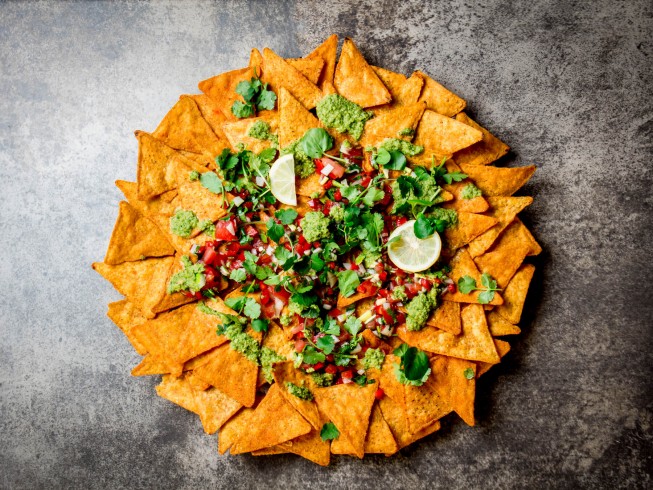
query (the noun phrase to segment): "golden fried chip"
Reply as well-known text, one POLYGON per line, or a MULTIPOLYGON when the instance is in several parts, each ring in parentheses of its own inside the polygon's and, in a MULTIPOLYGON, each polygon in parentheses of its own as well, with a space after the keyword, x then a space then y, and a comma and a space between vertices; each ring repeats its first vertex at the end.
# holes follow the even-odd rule
POLYGON ((524 232, 520 223, 514 222, 503 231, 490 249, 484 254, 473 259, 480 271, 488 274, 496 280, 500 288, 505 288, 529 252, 531 245, 529 238, 524 232))
POLYGON ((255 153, 259 153, 264 150, 271 147, 272 143, 270 140, 262 140, 249 136, 249 129, 257 122, 261 121, 270 125, 270 132, 274 134, 278 132, 278 120, 275 112, 268 111, 264 117, 248 118, 230 122, 226 122, 223 126, 224 133, 231 146, 232 150, 237 151, 237 147, 242 144, 249 150, 255 153))
MULTIPOLYGON (((216 348, 208 357, 208 361, 194 370, 198 376, 227 395, 247 407, 251 407, 254 403, 258 376, 258 365, 248 359, 242 354, 231 348, 230 342, 216 348)), ((260 342, 261 335, 250 331, 251 336, 260 342)))
POLYGON ((506 287, 503 293, 504 304, 497 308, 496 312, 511 323, 515 324, 519 323, 529 287, 531 281, 535 270, 535 266, 528 264, 524 264, 519 268, 506 287))
POLYGON ((330 462, 330 445, 329 441, 323 441, 320 436, 320 430, 313 429, 307 434, 283 443, 275 447, 278 454, 282 452, 291 452, 322 466, 328 466, 330 462))
POLYGON ((532 203, 532 197, 514 197, 496 196, 487 198, 491 208, 488 215, 498 220, 497 225, 488 230, 473 240, 469 245, 469 252, 472 257, 476 257, 482 254, 491 247, 500 234, 515 218, 518 213, 532 203))
POLYGON ((364 108, 375 106, 388 103, 392 100, 391 94, 383 83, 359 51, 351 39, 345 38, 338 63, 335 70, 334 84, 339 94, 364 108))
POLYGON ((482 132, 483 136, 482 140, 466 148, 456 152, 454 156, 457 162, 462 164, 481 165, 487 165, 497 160, 506 154, 509 150, 508 146, 470 118, 463 112, 455 116, 457 120, 474 128, 482 132))
MULTIPOLYGON (((196 215, 199 221, 208 220, 214 222, 227 214, 222 194, 215 194, 201 184, 200 181, 190 181, 186 179, 179 186, 178 191, 179 195, 180 207, 186 210, 192 210, 196 215)), ((196 228, 196 234, 202 231, 196 228)))
POLYGON ((145 216, 150 216, 159 213, 162 209, 166 209, 169 205, 170 200, 176 196, 177 192, 176 190, 170 191, 150 200, 143 201, 139 200, 137 192, 137 184, 138 183, 120 180, 115 181, 116 186, 120 189, 129 203, 133 207, 140 213, 145 216))
POLYGON ((479 214, 464 212, 457 212, 457 222, 455 226, 446 229, 444 234, 447 245, 450 250, 454 251, 470 242, 497 224, 498 220, 492 217, 479 214))
POLYGON ((223 126, 228 120, 220 108, 213 99, 212 99, 205 94, 196 94, 188 96, 194 100, 203 117, 209 125, 218 138, 225 141, 227 138, 223 130, 223 126))
POLYGON ((423 115, 416 132, 414 144, 425 147, 431 152, 441 155, 449 155, 473 144, 482 139, 482 133, 478 130, 445 116, 431 110, 426 110, 423 115))
MULTIPOLYGON (((463 248, 458 250, 454 257, 450 260, 449 264, 451 268, 450 277, 456 285, 461 277, 468 276, 475 280, 478 288, 482 284, 481 279, 481 274, 466 248, 463 248)), ((454 293, 448 292, 443 295, 443 300, 464 303, 478 303, 478 291, 473 291, 466 294, 461 293, 457 288, 454 293)), ((493 300, 489 303, 492 305, 498 305, 504 303, 499 293, 495 293, 493 300)))
POLYGON ((424 86, 419 100, 426 102, 428 109, 449 117, 454 116, 465 108, 466 102, 455 94, 448 90, 432 78, 420 71, 415 72, 424 78, 424 86))
POLYGON ((440 429, 440 422, 436 421, 427 427, 416 433, 412 433, 409 429, 407 424, 405 408, 386 395, 379 401, 379 408, 380 408, 384 419, 390 428, 399 449, 403 448, 424 437, 440 429))
MULTIPOLYGON (((494 343, 498 354, 501 359, 510 351, 510 344, 507 342, 498 339, 494 339, 494 343)), ((499 362, 491 363, 481 362, 477 362, 477 367, 476 376, 477 380, 481 375, 485 373, 492 367, 499 362)))
POLYGON ((250 57, 248 67, 261 69, 261 73, 262 69, 264 63, 263 56, 257 48, 253 48, 250 52, 250 57))
POLYGON ((521 333, 521 331, 519 327, 511 323, 502 316, 495 311, 490 311, 486 313, 489 329, 492 336, 495 337, 507 335, 515 335, 521 333))
POLYGON ((523 224, 519 218, 515 218, 515 222, 519 224, 522 229, 522 232, 528 241, 530 245, 528 256, 534 256, 539 255, 542 251, 542 249, 538 242, 537 242, 528 228, 523 224))
POLYGON ((317 85, 323 68, 325 64, 325 60, 315 57, 317 58, 302 58, 286 59, 287 62, 296 69, 308 80, 313 84, 317 85))
POLYGON ((434 384, 437 394, 469 425, 474 427, 474 409, 476 365, 474 362, 458 359, 451 357, 437 356, 431 360, 432 377, 434 378, 434 384))
POLYGON ((190 97, 183 95, 164 118, 152 135, 156 138, 164 142, 170 147, 208 156, 212 158, 220 154, 224 148, 228 148, 228 143, 217 136, 204 118, 195 101, 190 97))
POLYGON ((477 165, 461 164, 460 167, 483 193, 486 196, 511 196, 528 181, 536 170, 534 165, 510 168, 506 168, 491 166, 483 166, 477 165))
POLYGON ((364 148, 368 146, 377 146, 387 138, 398 138, 398 132, 407 128, 414 130, 416 129, 425 111, 425 107, 423 103, 410 104, 412 105, 397 106, 370 120, 366 124, 360 142, 361 146, 364 148))
POLYGON ((191 370, 189 371, 185 371, 184 374, 185 378, 191 386, 195 389, 199 391, 204 391, 210 388, 210 384, 201 379, 191 370))
POLYGON ((321 429, 320 417, 316 403, 311 400, 305 400, 291 394, 288 390, 286 383, 291 383, 297 386, 309 389, 312 393, 316 387, 310 377, 295 369, 292 361, 277 363, 273 368, 274 380, 279 386, 282 394, 291 405, 317 430, 321 429))
POLYGON ((308 110, 287 90, 281 86, 279 93, 279 144, 282 149, 303 136, 308 129, 323 127, 320 121, 308 110))
POLYGON ((424 329, 420 331, 408 331, 405 325, 399 327, 397 331, 399 338, 410 345, 417 347, 425 351, 462 359, 487 362, 498 362, 499 360, 486 320, 483 305, 470 304, 461 309, 462 333, 458 336, 434 329, 424 329))
MULTIPOLYGON (((449 192, 454 196, 454 200, 445 204, 443 207, 449 209, 454 209, 459 212, 462 211, 474 213, 482 213, 488 210, 490 206, 486 199, 480 196, 469 199, 464 198, 466 188, 471 182, 467 180, 460 182, 454 182, 451 184, 444 184, 443 189, 449 192)), ((445 164, 446 168, 449 173, 456 172, 462 172, 459 166, 455 163, 453 159, 448 159, 445 164)))
POLYGON ((168 374, 163 376, 160 384, 156 386, 156 391, 159 396, 171 402, 176 404, 189 411, 198 414, 197 405, 195 399, 195 391, 187 381, 184 376, 178 378, 168 374))
POLYGON ((225 423, 218 434, 218 450, 220 454, 223 454, 230 449, 241 435, 249 429, 251 420, 253 416, 255 409, 245 407, 238 412, 225 423))
MULTIPOLYGON (((221 318, 215 315, 204 313, 198 305, 194 305, 195 307, 192 311, 185 331, 179 339, 177 359, 183 363, 227 342, 227 338, 223 335, 217 335, 216 331, 218 326, 222 324, 221 318)), ((236 315, 235 311, 225 305, 221 298, 214 298, 205 301, 205 305, 209 308, 219 313, 236 315)))
POLYGON ((365 441, 364 449, 365 453, 393 454, 399 450, 397 443, 388 424, 385 420, 378 404, 374 404, 365 441))
POLYGON ((371 297, 375 295, 375 293, 369 292, 357 292, 352 295, 348 297, 346 297, 339 293, 337 303, 337 309, 344 309, 350 305, 355 303, 360 300, 371 297))
POLYGON ((305 57, 305 59, 320 59, 325 62, 319 78, 317 82, 318 87, 324 91, 325 87, 325 84, 333 84, 336 64, 338 38, 336 34, 332 34, 320 45, 305 57))
POLYGON ((146 349, 131 332, 131 328, 144 322, 147 320, 137 308, 130 302, 126 299, 115 302, 109 303, 107 315, 121 330, 125 335, 138 354, 143 355, 147 353, 146 349))
POLYGON ((307 177, 298 179, 296 185, 296 192, 297 196, 311 197, 315 194, 322 195, 324 194, 324 187, 320 183, 320 174, 314 173, 307 177))
MULTIPOLYGON (((194 236, 191 238, 183 238, 170 232, 170 219, 177 207, 181 208, 177 197, 164 213, 155 215, 150 215, 149 218, 159 229, 173 246, 179 255, 187 255, 189 251, 195 244, 200 246, 209 241, 214 239, 208 234, 204 233, 198 228, 193 232, 194 236)), ((219 210, 212 210, 216 214, 219 210)))
POLYGON ((112 265, 101 263, 93 263, 93 268, 113 285, 119 292, 125 296, 148 318, 155 317, 152 309, 159 301, 165 292, 168 273, 175 257, 164 257, 162 258, 152 258, 135 262, 127 262, 117 265, 112 265))
MULTIPOLYGON (((181 292, 177 292, 172 294, 168 294, 166 289, 160 291, 160 300, 151 307, 153 313, 159 313, 170 310, 194 301, 195 299, 186 295, 181 292)), ((171 265, 166 279, 165 284, 169 284, 173 275, 181 270, 183 266, 180 260, 180 256, 176 253, 174 262, 171 265)))
POLYGON ((364 457, 364 444, 373 404, 375 400, 375 393, 379 382, 375 382, 362 387, 354 383, 336 385, 325 388, 316 388, 313 393, 320 411, 334 423, 340 433, 339 437, 343 437, 351 444, 354 455, 360 458, 364 457))
POLYGON ((401 74, 397 73, 378 67, 372 66, 373 69, 391 93, 392 99, 391 103, 376 107, 371 110, 378 116, 394 108, 399 105, 409 105, 417 103, 424 84, 424 79, 420 74, 414 73, 408 78, 401 74))
POLYGON ((243 406, 214 387, 206 390, 195 390, 194 394, 197 412, 204 429, 207 434, 213 434, 243 406))
POLYGON ((248 431, 243 431, 230 450, 231 455, 239 454, 277 445, 311 432, 311 426, 280 393, 280 388, 277 384, 273 384, 265 397, 258 406, 249 420, 248 431))
POLYGON ((199 82, 198 86, 201 91, 209 97, 222 112, 226 119, 234 121, 238 119, 231 111, 232 105, 237 100, 241 100, 241 96, 235 92, 236 86, 242 81, 248 81, 258 73, 258 68, 248 67, 223 73, 214 77, 199 82))
POLYGON ((125 201, 120 201, 119 206, 119 213, 112 234, 104 261, 106 264, 115 265, 129 261, 137 261, 147 257, 160 257, 174 254, 174 249, 155 225, 148 219, 140 215, 137 210, 125 201))
POLYGON ((278 94, 281 87, 286 88, 305 108, 310 110, 315 107, 323 95, 317 86, 311 82, 285 60, 268 48, 263 49, 264 62, 263 81, 269 83, 270 89, 278 94))
POLYGON ((147 354, 137 366, 132 369, 131 375, 136 377, 140 376, 167 374, 171 372, 171 368, 169 364, 155 356, 147 354))
POLYGON ((440 396, 436 387, 438 380, 433 371, 433 361, 431 361, 431 366, 432 372, 426 382, 420 386, 405 385, 405 407, 409 433, 416 433, 431 425, 452 411, 452 407, 447 400, 440 396))
POLYGON ((442 330, 446 331, 452 334, 457 335, 461 333, 460 307, 460 303, 451 301, 442 301, 441 303, 430 316, 427 321, 427 325, 442 330))

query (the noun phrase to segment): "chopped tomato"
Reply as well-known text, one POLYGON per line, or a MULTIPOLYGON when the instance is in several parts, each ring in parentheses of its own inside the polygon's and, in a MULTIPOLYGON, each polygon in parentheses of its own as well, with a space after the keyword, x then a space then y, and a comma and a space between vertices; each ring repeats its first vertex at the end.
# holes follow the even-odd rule
POLYGON ((261 309, 264 317, 268 319, 271 319, 276 317, 277 316, 274 302, 270 302, 266 305, 262 305, 261 309))
POLYGON ((447 287, 447 291, 451 293, 455 293, 456 291, 456 285, 454 284, 448 284, 447 287))
POLYGON ((352 369, 348 369, 346 370, 341 372, 341 374, 342 378, 346 378, 351 379, 354 377, 354 374, 352 369))
POLYGON ((375 393, 375 398, 376 400, 380 400, 383 398, 384 394, 384 390, 380 388, 378 388, 375 393))
POLYGON ((217 221, 215 234, 216 240, 231 241, 236 239, 236 224, 234 219, 230 219, 228 220, 221 220, 217 221))
POLYGON ((208 265, 212 265, 215 264, 218 258, 218 255, 213 247, 207 247, 202 256, 202 259, 204 263, 208 265))
POLYGON ((375 295, 379 288, 375 285, 369 280, 367 280, 360 284, 357 288, 357 292, 368 295, 370 296, 375 295))
POLYGON ((371 177, 368 175, 367 175, 363 177, 361 181, 361 185, 366 188, 367 187, 368 187, 371 181, 371 177))
POLYGON ((325 373, 332 374, 336 374, 338 371, 337 366, 336 366, 333 364, 328 364, 325 369, 325 373))
POLYGON ((299 353, 301 353, 306 345, 307 343, 306 341, 302 339, 299 339, 295 341, 295 351, 299 353))
POLYGON ((333 169, 328 175, 329 178, 334 179, 338 179, 342 177, 345 172, 345 168, 337 162, 325 156, 320 159, 315 160, 316 169, 320 174, 327 165, 330 165, 333 169))

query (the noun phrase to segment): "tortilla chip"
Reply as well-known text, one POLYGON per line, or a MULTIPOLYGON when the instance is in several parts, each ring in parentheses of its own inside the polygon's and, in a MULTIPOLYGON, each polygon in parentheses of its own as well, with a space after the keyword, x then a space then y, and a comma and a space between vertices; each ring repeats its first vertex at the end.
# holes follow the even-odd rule
POLYGON ((452 357, 438 356, 431 360, 432 375, 434 378, 434 385, 437 393, 469 426, 475 426, 474 415, 475 385, 476 364, 474 362, 458 359, 452 357), (469 368, 475 374, 471 379, 467 379, 465 373, 469 368))
MULTIPOLYGON (((181 292, 177 292, 172 294, 168 294, 166 289, 160 292, 160 300, 152 306, 152 312, 157 314, 166 311, 173 309, 191 302, 196 301, 193 297, 189 297, 181 292)), ((171 265, 165 282, 166 286, 170 281, 173 275, 178 272, 183 268, 180 258, 180 254, 176 253, 174 262, 171 265)))
MULTIPOLYGON (((498 339, 494 339, 495 347, 497 351, 500 358, 503 358, 510 350, 510 344, 507 342, 498 339)), ((485 373, 492 367, 499 363, 492 363, 478 362, 477 365, 476 378, 478 379, 481 375, 485 373)))
POLYGON ((383 113, 383 114, 368 121, 365 125, 364 131, 361 137, 360 144, 364 149, 367 146, 378 146, 385 138, 398 138, 398 132, 405 128, 416 129, 425 111, 425 107, 423 103, 417 103, 412 105, 398 106, 383 113))
POLYGON ((278 384, 273 384, 265 397, 258 406, 249 420, 248 429, 242 433, 230 450, 231 455, 239 454, 277 445, 308 433, 311 431, 311 426, 286 400, 280 392, 278 384))
POLYGON ((440 429, 440 422, 436 421, 422 430, 416 433, 411 433, 408 427, 404 408, 390 397, 384 396, 379 402, 379 407, 381 410, 383 417, 390 429, 399 448, 403 448, 424 437, 440 429))
MULTIPOLYGON (((457 286, 459 278, 465 276, 471 276, 476 282, 477 286, 481 286, 481 274, 466 248, 463 248, 458 250, 449 263, 451 270, 450 277, 457 286)), ((466 294, 461 293, 457 288, 454 293, 447 292, 442 296, 443 300, 464 303, 478 303, 478 291, 473 291, 466 294)), ((493 305, 499 305, 504 302, 499 293, 495 293, 494 297, 490 304, 493 305)))
POLYGON ((491 249, 481 256, 474 258, 474 261, 481 272, 490 274, 497 282, 500 288, 505 288, 527 255, 530 249, 530 242, 519 223, 514 222, 501 233, 491 249))
POLYGON ((448 90, 432 78, 420 71, 415 72, 424 78, 424 86, 419 100, 426 102, 428 109, 449 117, 454 116, 465 108, 466 102, 455 94, 448 90))
MULTIPOLYGON (((197 376, 194 370, 203 365, 209 362, 212 358, 214 353, 217 348, 214 348, 199 355, 184 363, 184 371, 193 371, 194 376, 197 376)), ((204 383, 207 381, 200 380, 204 383)))
POLYGON ((363 293, 357 292, 352 295, 348 297, 346 297, 339 293, 337 303, 337 309, 343 309, 347 307, 352 304, 353 304, 362 299, 369 298, 367 297, 375 296, 376 293, 363 293))
POLYGON ((285 88, 306 108, 310 110, 315 107, 323 95, 317 86, 311 82, 285 60, 268 48, 263 49, 264 62, 263 81, 269 83, 271 89, 278 95, 281 87, 285 88))
POLYGON ((121 330, 125 335, 138 354, 145 355, 148 351, 131 332, 131 328, 148 320, 146 319, 137 308, 130 302, 126 299, 115 302, 109 303, 107 315, 121 330))
POLYGON ((153 306, 158 303, 165 291, 168 272, 174 261, 174 257, 164 257, 162 258, 152 258, 135 262, 127 262, 117 265, 112 265, 101 263, 93 263, 93 268, 113 285, 119 292, 125 296, 148 318, 154 318, 153 306))
POLYGON ((399 105, 409 105, 417 103, 424 84, 424 79, 419 73, 413 73, 408 79, 402 74, 397 73, 378 67, 372 66, 373 69, 391 93, 392 99, 391 103, 376 107, 371 110, 378 116, 394 108, 399 105))
POLYGON ((449 155, 473 144, 482 139, 482 133, 478 130, 445 116, 431 110, 426 110, 423 115, 416 132, 414 142, 416 145, 423 146, 433 153, 444 155, 449 155))
POLYGON ((261 140, 247 135, 252 125, 258 121, 262 121, 269 124, 271 133, 277 133, 278 122, 274 112, 270 112, 266 117, 247 118, 231 122, 226 122, 223 126, 224 133, 231 146, 232 150, 236 151, 239 144, 243 145, 249 150, 255 153, 259 153, 265 149, 270 148, 273 143, 269 140, 261 140))
POLYGON ((170 365, 166 362, 155 356, 147 354, 137 366, 132 369, 131 375, 136 377, 140 376, 155 375, 167 374, 171 372, 170 365))
POLYGON ((503 293, 504 304, 497 308, 496 312, 511 323, 515 324, 519 323, 531 280, 535 270, 535 266, 528 264, 524 264, 519 268, 506 287, 503 293))
POLYGON ((250 52, 250 57, 249 61, 248 66, 252 68, 257 68, 262 69, 264 63, 263 56, 257 48, 253 48, 250 52))
POLYGON ((490 248, 500 234, 515 218, 517 214, 533 202, 532 197, 512 197, 496 196, 487 198, 491 208, 488 215, 498 220, 497 225, 488 230, 473 240, 469 245, 469 252, 472 257, 476 257, 482 254, 490 248))
POLYGON ((187 96, 182 96, 164 118, 152 135, 173 148, 200 154, 213 158, 221 153, 223 149, 228 147, 227 142, 221 139, 215 134, 192 98, 187 96))
POLYGON ((498 220, 492 217, 478 214, 463 212, 457 212, 458 217, 457 224, 453 227, 446 229, 444 234, 448 248, 453 251, 467 244, 497 224, 498 220))
POLYGON ((380 388, 384 391, 385 395, 393 399, 397 403, 403 407, 405 407, 405 398, 404 385, 397 380, 394 370, 394 364, 400 364, 400 358, 392 354, 387 354, 378 376, 380 388))
POLYGON ((452 408, 446 399, 440 396, 437 388, 438 378, 435 374, 433 362, 431 359, 431 367, 432 371, 427 380, 423 385, 419 386, 405 385, 405 407, 409 433, 416 433, 431 425, 435 422, 451 412, 452 408))
POLYGON ((324 388, 316 388, 313 393, 320 411, 333 422, 340 432, 340 436, 346 439, 352 447, 354 455, 360 458, 364 457, 364 444, 373 404, 375 400, 375 393, 379 382, 375 382, 362 387, 354 383, 336 385, 324 388))
POLYGON ((340 95, 354 102, 363 108, 389 103, 392 99, 390 92, 364 58, 351 39, 345 38, 338 63, 335 70, 334 85, 340 95))
POLYGON ((482 132, 484 136, 482 140, 458 152, 454 156, 456 161, 462 164, 479 165, 487 165, 497 160, 506 154, 509 150, 508 146, 470 118, 463 112, 455 116, 457 120, 474 128, 482 132))
MULTIPOLYGON (((365 345, 369 345, 370 348, 377 349, 381 349, 384 353, 389 354, 393 351, 389 344, 380 339, 374 334, 372 330, 365 328, 361 334, 365 341, 365 345)), ((360 315, 357 313, 355 314, 358 316, 360 315)))
POLYGON ((177 190, 170 191, 161 195, 156 198, 145 201, 139 200, 137 192, 137 184, 134 182, 120 180, 116 180, 115 183, 124 195, 128 202, 140 213, 145 216, 150 216, 158 213, 163 209, 169 206, 170 197, 176 196, 177 190))
POLYGON ((303 136, 308 129, 323 127, 320 121, 310 112, 287 90, 281 86, 279 93, 279 144, 282 149, 303 136))
POLYGON ((187 328, 188 322, 196 305, 186 305, 174 310, 160 314, 155 318, 132 328, 132 333, 147 350, 150 354, 154 355, 168 364, 172 373, 176 375, 182 374, 183 366, 183 362, 179 358, 179 342, 187 328))
POLYGON ((289 393, 286 383, 290 382, 298 386, 308 388, 312 393, 316 387, 311 378, 294 368, 293 361, 277 363, 273 368, 274 378, 275 382, 280 386, 282 394, 286 399, 317 431, 323 427, 320 423, 320 417, 316 403, 311 400, 304 400, 289 393))
POLYGON ((449 301, 442 301, 441 303, 430 316, 427 321, 427 325, 442 330, 446 331, 452 334, 457 335, 461 333, 460 304, 461 303, 449 301))
POLYGON ((408 331, 405 325, 401 326, 397 331, 399 338, 410 345, 429 352, 462 359, 486 362, 498 362, 499 360, 486 320, 484 310, 481 305, 471 304, 464 307, 461 312, 462 326, 462 334, 457 336, 446 332, 433 329, 424 329, 420 331, 408 331))
POLYGON ((320 45, 305 57, 305 59, 320 59, 325 62, 317 83, 316 83, 320 89, 324 90, 326 84, 333 84, 336 65, 338 38, 336 34, 332 34, 320 45))
POLYGON ((511 323, 502 316, 495 311, 491 311, 486 313, 489 328, 491 335, 494 337, 509 335, 514 335, 522 333, 519 327, 511 323))
POLYGON ((254 412, 254 408, 243 408, 234 416, 225 423, 218 434, 218 450, 220 454, 223 454, 232 447, 241 435, 249 429, 250 425, 250 421, 253 417, 254 412))
POLYGON ((210 384, 201 379, 192 371, 185 371, 184 374, 185 378, 191 386, 195 389, 199 391, 205 391, 210 388, 210 384))
POLYGON ((291 452, 322 466, 328 466, 330 462, 330 445, 329 441, 322 441, 319 430, 314 429, 307 434, 283 443, 274 447, 276 454, 287 452, 291 452))
MULTIPOLYGON (((194 369, 199 377, 246 407, 251 407, 255 401, 258 372, 258 366, 230 347, 230 342, 217 347, 209 356, 209 360, 204 364, 194 369)), ((249 331, 252 336, 260 341, 261 335, 249 331)))
POLYGON ((477 165, 461 164, 460 166, 463 172, 469 176, 486 197, 501 196, 511 196, 528 181, 536 170, 534 165, 510 168, 506 168, 491 166, 481 166, 477 165))
MULTIPOLYGON (((174 211, 178 206, 179 199, 176 199, 171 207, 164 214, 152 215, 148 217, 159 229, 173 246, 179 255, 187 255, 191 249, 193 245, 201 245, 213 239, 210 235, 203 233, 199 229, 193 230, 196 236, 187 239, 176 235, 170 232, 170 219, 174 211)), ((220 210, 212 210, 212 212, 216 213, 220 210)))
MULTIPOLYGON (((180 207, 187 210, 191 210, 196 214, 199 221, 208 220, 214 222, 227 214, 222 195, 216 194, 207 189, 198 181, 191 182, 187 180, 178 187, 180 207)), ((199 229, 195 229, 197 233, 201 232, 199 229)))
POLYGON ((313 84, 317 85, 323 68, 325 64, 324 60, 320 58, 296 58, 294 59, 286 59, 287 62, 296 69, 307 79, 313 84))
POLYGON ((214 102, 216 107, 220 109, 227 120, 234 121, 238 119, 231 111, 231 107, 236 100, 242 100, 240 95, 235 91, 237 85, 242 81, 248 81, 258 73, 256 68, 247 67, 241 69, 230 71, 202 81, 198 85, 199 89, 214 102))
POLYGON ((112 234, 104 261, 106 264, 115 265, 129 261, 137 261, 147 257, 160 257, 174 254, 174 249, 155 225, 148 219, 140 215, 137 210, 125 201, 120 201, 119 206, 119 213, 112 234))
POLYGON ((523 224, 519 218, 515 218, 515 222, 519 224, 522 229, 522 233, 529 243, 529 249, 528 256, 534 256, 539 255, 542 251, 542 249, 538 242, 537 242, 528 228, 523 224))
POLYGON ((365 453, 393 454, 399 450, 397 443, 388 424, 385 420, 378 404, 374 404, 365 441, 364 449, 365 453))
MULTIPOLYGON (((222 324, 222 320, 218 317, 214 315, 203 313, 196 304, 191 314, 185 330, 179 339, 177 359, 183 363, 199 355, 223 344, 228 340, 225 336, 216 334, 216 330, 218 325, 222 324)), ((226 306, 221 298, 215 298, 205 301, 206 306, 219 312, 229 314, 237 314, 232 309, 226 306)))
POLYGON ((163 376, 160 384, 156 386, 156 391, 159 396, 180 406, 185 409, 194 413, 198 414, 197 403, 196 405, 194 390, 183 376, 178 378, 167 374, 163 376))
POLYGON ((317 194, 322 195, 324 192, 324 187, 320 183, 320 174, 315 173, 305 178, 301 178, 297 180, 296 187, 296 194, 299 196, 310 197, 317 193, 317 194))
POLYGON ((189 95, 195 102, 203 117, 209 125, 218 138, 225 141, 227 138, 223 130, 223 126, 228 120, 218 105, 209 97, 205 94, 195 94, 193 95, 189 95))
MULTIPOLYGON (((487 211, 491 205, 481 196, 470 199, 465 199, 463 196, 463 191, 470 183, 470 181, 465 180, 461 182, 454 182, 451 184, 445 184, 442 188, 453 194, 455 199, 452 202, 446 203, 443 207, 450 209, 454 209, 457 211, 462 211, 474 213, 481 213, 487 211)), ((450 159, 445 162, 445 166, 448 172, 462 172, 459 166, 455 163, 453 159, 450 159)))

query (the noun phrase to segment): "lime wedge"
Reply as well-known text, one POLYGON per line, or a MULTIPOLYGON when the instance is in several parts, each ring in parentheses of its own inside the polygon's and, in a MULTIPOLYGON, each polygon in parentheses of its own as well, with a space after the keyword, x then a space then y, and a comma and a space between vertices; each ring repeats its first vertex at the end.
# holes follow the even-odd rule
POLYGON ((295 183, 294 158, 292 154, 281 156, 281 157, 275 161, 271 168, 269 173, 271 189, 272 194, 282 203, 288 205, 297 206, 295 183))
POLYGON ((415 220, 411 220, 400 226, 393 231, 389 237, 389 241, 399 237, 388 246, 388 255, 390 259, 396 266, 405 271, 410 272, 419 272, 427 269, 437 261, 440 255, 442 246, 440 237, 436 231, 430 236, 424 239, 417 238, 414 233, 414 228, 415 220))

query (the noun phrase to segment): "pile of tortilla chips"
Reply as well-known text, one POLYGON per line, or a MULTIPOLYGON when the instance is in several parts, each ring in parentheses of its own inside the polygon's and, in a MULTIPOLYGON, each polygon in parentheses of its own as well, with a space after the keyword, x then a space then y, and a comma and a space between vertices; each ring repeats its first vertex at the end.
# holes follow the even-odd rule
MULTIPOLYGON (((136 182, 116 181, 124 196, 104 262, 92 264, 126 299, 109 304, 108 314, 144 359, 132 370, 132 375, 164 375, 157 389, 158 395, 198 415, 207 434, 217 433, 219 453, 266 455, 292 452, 321 465, 329 465, 331 454, 347 454, 362 458, 366 452, 390 455, 439 429, 441 418, 454 411, 469 425, 474 425, 475 380, 503 358, 511 347, 502 337, 520 333, 519 323, 534 266, 523 261, 542 249, 517 216, 533 199, 512 195, 531 178, 536 167, 505 168, 491 165, 509 151, 507 146, 463 112, 466 102, 420 70, 408 77, 367 63, 351 39, 345 39, 338 59, 338 37, 333 35, 303 59, 284 59, 269 49, 251 51, 250 65, 200 82, 201 94, 182 96, 152 133, 136 131, 139 146, 136 182), (490 273, 501 289, 487 305, 480 304, 475 293, 449 292, 420 332, 398 327, 397 335, 384 341, 365 330, 366 341, 387 353, 383 366, 370 377, 375 381, 362 387, 354 383, 319 387, 289 360, 293 345, 282 328, 272 321, 268 332, 248 332, 261 344, 289 359, 273 365, 274 384, 267 383, 259 367, 231 347, 227 338, 216 333, 217 317, 201 312, 193 298, 165 292, 170 277, 181 268, 179 258, 210 238, 202 233, 183 238, 170 233, 169 220, 177 207, 194 210, 199 219, 216 221, 225 214, 222 198, 187 178, 190 171, 204 172, 215 167, 215 158, 225 147, 234 151, 241 143, 258 152, 271 144, 246 135, 254 121, 265 120, 284 146, 321 123, 311 111, 322 97, 336 92, 375 114, 366 124, 360 145, 375 144, 407 127, 414 131, 403 138, 425 148, 424 154, 409 159, 411 164, 429 166, 445 157, 447 170, 464 172, 468 179, 445 186, 446 207, 458 211, 458 225, 445 233, 453 281, 469 275, 480 285, 482 273, 490 273), (259 112, 256 118, 238 119, 231 113, 237 83, 251 78, 253 71, 278 95, 276 109, 259 112), (392 369, 397 360, 392 349, 403 342, 429 353, 432 374, 422 386, 402 385, 392 369), (314 396, 311 402, 288 393, 287 382, 308 387, 314 396), (324 441, 319 434, 327 421, 337 426, 339 437, 324 441), (462 197, 464 187, 472 181, 483 194, 468 200, 462 197)), ((321 188, 318 177, 309 177, 298 182, 300 216, 307 212, 307 197, 321 188)), ((224 294, 205 302, 212 309, 226 313, 232 312, 223 301, 236 287, 223 277, 220 287, 224 294)), ((356 295, 341 300, 364 311, 372 300, 356 295)), ((347 137, 329 128, 338 145, 347 137)))

